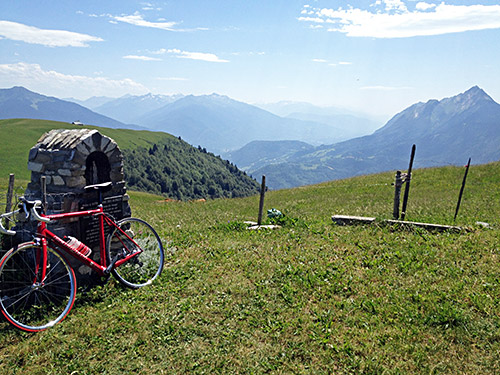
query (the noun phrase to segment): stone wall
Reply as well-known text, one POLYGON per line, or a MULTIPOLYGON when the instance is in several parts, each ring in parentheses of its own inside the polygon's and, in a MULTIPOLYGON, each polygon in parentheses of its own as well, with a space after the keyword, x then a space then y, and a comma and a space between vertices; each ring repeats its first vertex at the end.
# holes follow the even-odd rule
POLYGON ((46 176, 47 192, 56 193, 65 193, 69 190, 83 192, 83 187, 87 185, 106 181, 87 181, 85 177, 87 159, 92 153, 101 152, 108 158, 111 169, 108 181, 113 182, 115 192, 124 189, 123 160, 122 154, 116 143, 110 138, 102 135, 97 130, 83 129, 57 129, 44 134, 30 151, 28 162, 28 169, 32 172, 27 194, 41 193, 40 181, 42 176, 46 176))

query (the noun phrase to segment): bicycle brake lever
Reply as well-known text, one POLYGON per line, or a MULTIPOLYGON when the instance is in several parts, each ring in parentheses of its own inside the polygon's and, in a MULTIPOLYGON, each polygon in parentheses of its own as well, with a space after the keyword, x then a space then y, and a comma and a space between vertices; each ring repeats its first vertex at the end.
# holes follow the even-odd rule
POLYGON ((21 204, 23 205, 23 209, 25 213, 25 219, 26 221, 29 217, 29 212, 26 206, 26 203, 24 202, 21 204))

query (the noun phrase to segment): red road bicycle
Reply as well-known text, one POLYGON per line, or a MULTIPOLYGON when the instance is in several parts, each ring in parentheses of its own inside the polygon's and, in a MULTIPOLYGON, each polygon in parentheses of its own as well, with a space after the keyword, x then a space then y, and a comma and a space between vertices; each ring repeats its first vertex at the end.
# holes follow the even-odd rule
POLYGON ((32 332, 45 330, 62 321, 68 314, 74 303, 77 288, 75 274, 67 259, 67 254, 72 256, 102 276, 112 275, 121 283, 130 288, 137 288, 148 285, 162 273, 164 259, 164 251, 160 238, 154 229, 145 221, 135 218, 125 218, 117 222, 103 211, 102 194, 111 184, 110 182, 85 187, 97 191, 99 197, 97 209, 65 213, 44 215, 40 212, 41 200, 29 201, 21 197, 18 210, 0 215, 0 233, 14 236, 16 232, 2 227, 2 219, 22 215, 38 221, 36 233, 33 233, 33 241, 23 243, 9 250, 0 261, 0 310, 9 323, 22 330, 32 332), (98 263, 89 257, 91 249, 73 237, 59 237, 47 229, 47 223, 57 220, 90 216, 99 218, 99 229, 100 259, 98 263), (105 232, 105 223, 111 229, 106 239, 105 232))

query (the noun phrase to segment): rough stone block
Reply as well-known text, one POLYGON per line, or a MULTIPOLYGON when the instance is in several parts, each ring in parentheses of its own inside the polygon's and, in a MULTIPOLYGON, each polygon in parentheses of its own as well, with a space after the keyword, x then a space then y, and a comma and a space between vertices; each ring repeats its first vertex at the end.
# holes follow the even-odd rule
POLYGON ((101 139, 100 150, 104 152, 105 152, 106 147, 113 141, 110 138, 104 137, 101 139))
POLYGON ((36 147, 34 147, 30 149, 28 160, 31 161, 35 160, 36 157, 38 153, 38 148, 36 147))
POLYGON ((58 186, 66 185, 64 180, 61 176, 56 175, 52 177, 52 184, 58 186))
POLYGON ((106 147, 107 148, 103 150, 108 156, 109 158, 109 154, 110 154, 117 148, 117 144, 113 141, 110 141, 106 147))
POLYGON ((71 170, 67 169, 58 169, 57 172, 59 175, 64 176, 72 176, 73 174, 73 172, 71 170))
POLYGON ((56 163, 61 162, 63 162, 68 161, 71 153, 69 150, 62 151, 64 150, 59 150, 61 151, 57 153, 53 153, 52 157, 52 161, 56 163))
POLYGON ((83 144, 88 148, 89 152, 90 153, 91 153, 97 150, 94 144, 93 138, 92 136, 88 136, 90 137, 86 137, 83 141, 83 144))
POLYGON ((107 153, 110 164, 114 164, 118 162, 122 162, 123 160, 123 156, 121 152, 120 152, 118 148, 116 148, 109 156, 107 153))
POLYGON ((73 163, 77 164, 81 166, 85 166, 86 160, 89 154, 85 147, 83 147, 85 151, 86 152, 82 152, 78 151, 75 153, 73 160, 72 158, 73 163))
POLYGON ((86 155, 85 158, 90 154, 90 152, 88 148, 86 147, 84 143, 81 143, 77 145, 76 150, 83 155, 86 155))
POLYGON ((118 171, 112 171, 110 174, 111 181, 122 181, 124 178, 124 174, 122 172, 118 171))
POLYGON ((77 177, 70 177, 66 179, 66 185, 69 187, 79 187, 83 188, 86 184, 86 181, 84 177, 83 176, 79 176, 77 177))
POLYGON ((92 138, 92 144, 95 149, 99 151, 101 150, 101 143, 103 136, 98 132, 97 132, 93 134, 91 138, 92 138))
POLYGON ((30 162, 28 162, 28 169, 33 172, 42 172, 44 169, 44 164, 40 163, 30 162))
POLYGON ((30 159, 30 161, 34 161, 35 162, 44 164, 46 163, 50 163, 52 159, 51 157, 51 153, 49 152, 40 150, 36 155, 37 156, 33 159, 30 159))

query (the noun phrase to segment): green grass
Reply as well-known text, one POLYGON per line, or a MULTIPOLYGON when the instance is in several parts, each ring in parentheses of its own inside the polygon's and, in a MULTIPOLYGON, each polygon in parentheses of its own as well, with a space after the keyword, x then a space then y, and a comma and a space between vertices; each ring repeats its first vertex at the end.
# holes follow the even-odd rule
MULTIPOLYGON (((21 119, 10 119, 6 120, 0 120, 0 139, 10 140, 7 142, 3 142, 0 154, 6 157, 0 164, 0 178, 8 177, 10 173, 15 173, 17 178, 28 180, 30 179, 30 172, 27 168, 29 150, 34 146, 43 134, 53 129, 70 129, 81 128, 81 126, 67 123, 45 120, 21 119)), ((125 149, 131 149, 139 147, 144 147, 149 148, 152 144, 157 143, 162 139, 174 137, 166 133, 147 131, 141 131, 126 129, 114 129, 85 125, 85 128, 100 130, 98 131, 116 141, 120 148, 125 149)))
MULTIPOLYGON (((36 334, 21 333, 0 322, 0 374, 215 374, 220 373, 263 374, 495 374, 500 372, 500 248, 500 163, 471 167, 457 224, 466 228, 460 233, 434 233, 419 229, 404 230, 386 226, 335 226, 330 218, 334 213, 391 218, 394 173, 386 173, 267 193, 265 208, 275 207, 286 214, 285 226, 279 230, 254 232, 243 229, 243 220, 257 220, 258 197, 213 200, 205 202, 165 202, 153 195, 130 192, 133 215, 144 218, 157 228, 168 250, 165 271, 153 286, 134 291, 124 289, 113 281, 86 294, 80 293, 72 311, 64 322, 47 331, 36 334), (490 223, 489 230, 476 225, 476 220, 490 223)), ((464 168, 449 167, 414 171, 407 216, 408 220, 453 224, 453 217, 464 168)))

